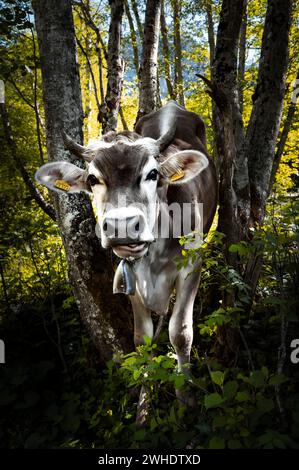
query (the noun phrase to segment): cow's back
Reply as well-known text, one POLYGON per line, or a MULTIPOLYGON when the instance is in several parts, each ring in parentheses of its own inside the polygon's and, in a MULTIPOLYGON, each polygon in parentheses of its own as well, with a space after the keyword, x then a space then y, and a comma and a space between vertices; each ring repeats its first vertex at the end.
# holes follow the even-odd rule
POLYGON ((169 204, 174 202, 187 203, 196 200, 203 203, 203 232, 207 233, 212 223, 216 211, 218 195, 218 184, 215 166, 207 151, 206 142, 205 126, 203 120, 195 113, 188 111, 179 105, 174 101, 170 101, 160 109, 149 114, 140 119, 136 124, 135 131, 144 137, 149 137, 157 139, 171 126, 176 125, 175 137, 172 143, 162 154, 166 157, 171 154, 183 150, 194 149, 202 152, 209 158, 209 166, 196 177, 187 183, 183 184, 170 185, 168 189, 167 198, 169 204))
POLYGON ((195 113, 188 111, 174 101, 169 101, 166 105, 156 111, 154 111, 138 120, 135 129, 136 132, 144 137, 149 137, 157 139, 171 126, 176 125, 176 131, 173 143, 183 150, 191 148, 199 150, 207 154, 206 145, 206 139, 205 126, 203 120, 195 113))

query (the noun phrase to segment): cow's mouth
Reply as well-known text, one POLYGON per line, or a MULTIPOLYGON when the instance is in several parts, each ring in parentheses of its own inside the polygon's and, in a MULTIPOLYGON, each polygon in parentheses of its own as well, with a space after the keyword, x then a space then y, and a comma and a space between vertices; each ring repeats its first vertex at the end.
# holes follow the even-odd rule
POLYGON ((121 258, 128 258, 132 257, 134 258, 138 258, 144 255, 146 252, 148 248, 148 243, 144 242, 140 242, 136 243, 120 245, 113 246, 113 250, 116 255, 121 258))

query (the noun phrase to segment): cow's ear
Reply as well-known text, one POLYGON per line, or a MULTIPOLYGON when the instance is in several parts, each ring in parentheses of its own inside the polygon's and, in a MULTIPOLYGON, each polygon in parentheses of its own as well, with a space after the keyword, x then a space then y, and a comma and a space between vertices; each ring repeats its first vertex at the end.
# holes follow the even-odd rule
POLYGON ((180 184, 184 183, 193 178, 202 172, 208 166, 209 162, 208 158, 202 152, 194 150, 185 150, 174 154, 170 156, 160 164, 160 174, 171 184, 180 184))
POLYGON ((83 191, 90 192, 90 188, 86 180, 86 172, 74 165, 68 162, 54 162, 43 165, 36 173, 35 177, 38 182, 51 190, 61 193, 71 193, 83 191))

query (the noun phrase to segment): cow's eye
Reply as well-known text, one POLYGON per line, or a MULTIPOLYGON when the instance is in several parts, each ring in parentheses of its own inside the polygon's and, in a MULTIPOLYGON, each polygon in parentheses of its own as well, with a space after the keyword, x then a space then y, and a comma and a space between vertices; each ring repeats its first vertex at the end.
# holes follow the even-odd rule
POLYGON ((95 175, 90 174, 90 176, 89 174, 87 180, 90 185, 91 186, 95 186, 96 184, 100 184, 99 180, 97 179, 95 175))
POLYGON ((154 169, 150 171, 146 177, 146 180, 153 180, 153 181, 157 180, 158 175, 158 171, 155 169, 154 169))

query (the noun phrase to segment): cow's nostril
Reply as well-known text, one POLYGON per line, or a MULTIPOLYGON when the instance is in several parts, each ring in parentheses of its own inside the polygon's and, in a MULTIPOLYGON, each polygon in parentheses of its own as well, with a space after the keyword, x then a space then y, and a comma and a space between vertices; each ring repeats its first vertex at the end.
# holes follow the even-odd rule
POLYGON ((139 231, 140 226, 138 221, 135 226, 135 231, 139 231))
POLYGON ((106 231, 107 231, 108 225, 107 227, 107 222, 104 222, 103 226, 103 230, 106 231))

